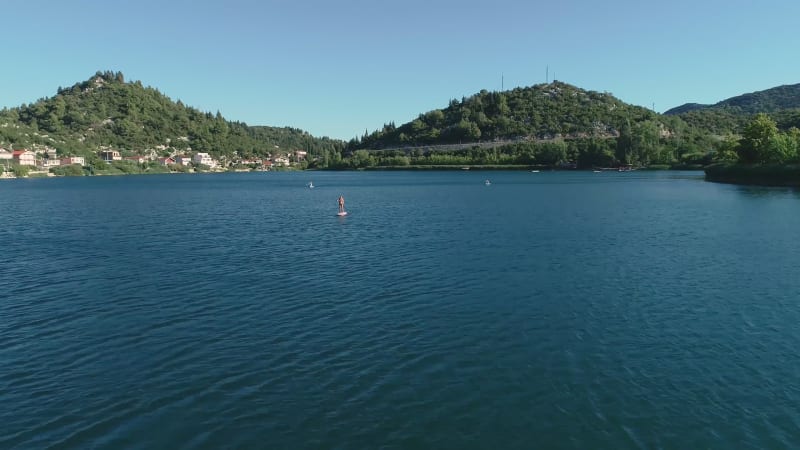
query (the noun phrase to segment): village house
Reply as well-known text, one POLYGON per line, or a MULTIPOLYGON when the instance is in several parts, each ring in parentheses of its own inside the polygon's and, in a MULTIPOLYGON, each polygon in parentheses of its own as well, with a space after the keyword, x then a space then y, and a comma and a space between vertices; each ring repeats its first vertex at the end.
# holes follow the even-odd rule
POLYGON ((182 166, 188 166, 190 165, 192 161, 190 156, 184 155, 177 155, 179 156, 175 156, 175 163, 182 166))
POLYGON ((81 156, 73 156, 69 157, 66 157, 61 159, 61 165, 66 165, 79 164, 82 166, 86 165, 85 164, 85 158, 81 156))
POLYGON ((51 167, 55 167, 61 165, 60 159, 54 158, 45 158, 41 160, 41 165, 39 166, 43 169, 47 169, 51 167))
POLYGON ((0 164, 10 165, 8 164, 10 164, 13 157, 12 152, 2 148, 0 148, 0 164))
POLYGON ((162 157, 157 159, 160 165, 165 166, 174 165, 176 160, 171 157, 162 157))
POLYGON ((36 166, 36 157, 34 152, 26 150, 19 150, 12 153, 12 158, 14 163, 22 166, 23 165, 36 166))
POLYGON ((279 166, 287 166, 291 163, 290 162, 289 158, 286 156, 280 156, 273 159, 273 164, 279 166))
POLYGON ((141 164, 145 163, 148 159, 143 156, 127 156, 129 157, 124 157, 124 160, 132 161, 141 164))
POLYGON ((306 158, 307 154, 307 152, 306 151, 298 150, 296 151, 295 152, 295 159, 298 161, 304 160, 306 158))
POLYGON ((273 165, 272 161, 268 160, 269 159, 265 159, 262 161, 262 165, 265 170, 269 170, 272 166, 273 165))
POLYGON ((192 160, 195 164, 199 164, 209 166, 207 167, 215 168, 217 165, 216 161, 207 153, 198 153, 194 155, 192 160))
POLYGON ((122 160, 122 158, 119 151, 113 150, 103 150, 105 151, 101 151, 99 155, 103 161, 109 162, 114 161, 122 160))

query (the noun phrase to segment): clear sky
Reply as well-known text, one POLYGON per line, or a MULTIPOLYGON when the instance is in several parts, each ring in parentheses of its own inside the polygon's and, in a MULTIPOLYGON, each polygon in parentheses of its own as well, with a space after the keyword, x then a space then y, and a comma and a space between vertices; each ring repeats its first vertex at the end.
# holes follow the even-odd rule
POLYGON ((137 80, 191 106, 252 125, 293 126, 317 135, 350 140, 393 120, 398 126, 429 110, 446 107, 449 100, 488 90, 508 89, 545 82, 547 66, 551 77, 589 90, 608 91, 624 101, 662 111, 687 102, 714 103, 728 97, 785 84, 800 83, 800 3, 796 0, 677 0, 654 2, 643 0, 458 0, 412 0, 388 2, 377 0, 49 0, 0 0, 3 58, 0 67, 0 107, 12 107, 54 95, 56 90, 87 79, 98 70, 122 71, 127 80, 137 80))

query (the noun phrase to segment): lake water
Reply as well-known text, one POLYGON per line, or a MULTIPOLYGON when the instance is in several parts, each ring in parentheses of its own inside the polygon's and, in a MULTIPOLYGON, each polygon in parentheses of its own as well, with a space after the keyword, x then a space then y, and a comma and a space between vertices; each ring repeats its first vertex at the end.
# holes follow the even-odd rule
POLYGON ((800 192, 706 183, 699 172, 455 172, 333 172, 218 174, 7 180, 0 184, 0 448, 275 448, 280 449, 333 448, 785 448, 800 444, 800 192), (348 217, 336 217, 338 194, 345 195, 348 217))

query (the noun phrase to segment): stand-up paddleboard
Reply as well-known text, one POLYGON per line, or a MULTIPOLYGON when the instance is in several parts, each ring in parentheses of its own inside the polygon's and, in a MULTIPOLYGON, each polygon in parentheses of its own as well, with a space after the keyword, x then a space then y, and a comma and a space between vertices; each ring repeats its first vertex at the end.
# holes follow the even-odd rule
POLYGON ((347 215, 348 213, 345 211, 341 212, 339 212, 338 211, 337 216, 342 217, 347 215))

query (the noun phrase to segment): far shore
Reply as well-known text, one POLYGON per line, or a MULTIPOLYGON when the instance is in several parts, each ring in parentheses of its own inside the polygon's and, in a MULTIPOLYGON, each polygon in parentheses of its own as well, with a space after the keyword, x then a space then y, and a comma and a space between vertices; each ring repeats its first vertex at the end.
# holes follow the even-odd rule
POLYGON ((532 171, 536 172, 569 171, 586 172, 593 171, 608 172, 626 172, 640 170, 644 171, 681 170, 703 170, 703 166, 669 166, 631 167, 615 167, 577 168, 566 166, 518 165, 405 165, 401 166, 375 166, 360 168, 312 168, 304 169, 288 167, 284 168, 267 170, 259 169, 241 169, 198 171, 152 171, 124 173, 120 172, 103 172, 85 173, 81 175, 63 175, 42 171, 30 171, 27 176, 17 177, 11 172, 0 172, 0 179, 33 178, 50 178, 75 177, 157 175, 192 174, 246 173, 255 172, 303 172, 370 171, 532 171))
POLYGON ((800 187, 800 165, 740 164, 717 164, 706 167, 705 171, 705 177, 707 181, 731 184, 762 186, 787 187, 800 187))

